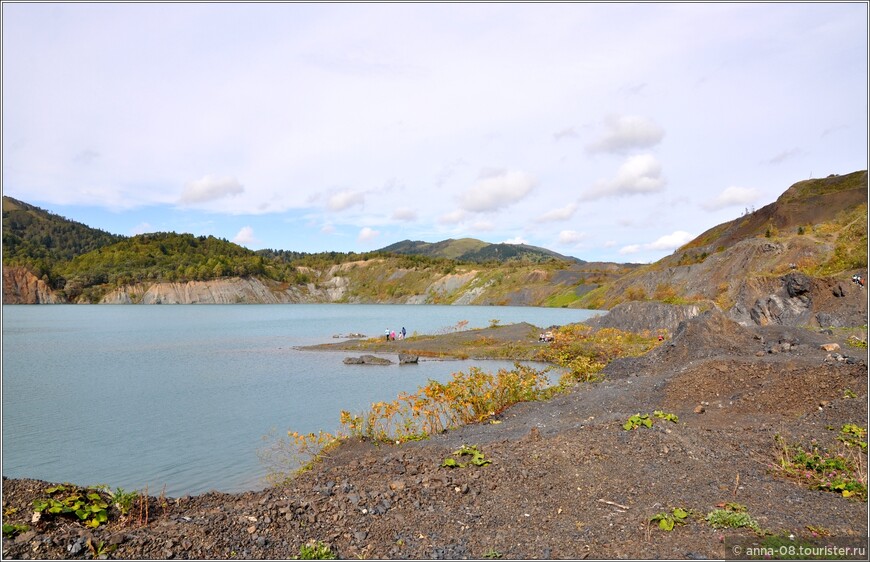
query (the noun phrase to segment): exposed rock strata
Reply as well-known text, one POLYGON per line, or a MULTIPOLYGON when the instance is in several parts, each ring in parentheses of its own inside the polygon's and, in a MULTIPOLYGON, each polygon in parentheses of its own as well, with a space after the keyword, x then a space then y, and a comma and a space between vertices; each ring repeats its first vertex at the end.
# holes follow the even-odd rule
POLYGON ((780 277, 758 280, 744 280, 739 289, 735 306, 728 313, 729 317, 743 325, 774 325, 828 327, 844 327, 865 325, 867 320, 867 288, 835 278, 811 278, 796 271, 780 277))
POLYGON ((106 295, 101 302, 112 304, 219 304, 254 303, 275 304, 293 302, 288 294, 272 291, 260 279, 245 277, 206 281, 195 281, 172 283, 156 283, 150 286, 136 285, 119 288, 106 295))
POLYGON ((63 302, 50 288, 45 282, 38 278, 26 269, 22 267, 3 267, 3 304, 55 304, 63 302))

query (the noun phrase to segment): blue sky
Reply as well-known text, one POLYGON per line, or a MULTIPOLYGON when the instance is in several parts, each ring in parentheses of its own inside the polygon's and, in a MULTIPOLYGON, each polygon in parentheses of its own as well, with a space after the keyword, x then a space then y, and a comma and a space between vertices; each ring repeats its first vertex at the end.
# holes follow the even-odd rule
POLYGON ((125 236, 154 230, 213 234, 255 249, 267 247, 303 251, 369 251, 405 239, 433 241, 469 236, 492 242, 525 242, 591 261, 648 262, 663 257, 706 229, 769 203, 796 181, 868 168, 867 3, 619 4, 176 4, 172 3, 64 4, 3 3, 3 13, 3 193, 95 227, 125 236))

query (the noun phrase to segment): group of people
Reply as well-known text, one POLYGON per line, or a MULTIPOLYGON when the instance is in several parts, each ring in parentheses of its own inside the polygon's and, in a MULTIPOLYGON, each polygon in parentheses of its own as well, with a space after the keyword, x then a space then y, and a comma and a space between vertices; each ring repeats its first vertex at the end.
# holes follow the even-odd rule
POLYGON ((397 333, 395 330, 385 329, 385 340, 390 341, 400 340, 404 339, 406 335, 406 331, 405 327, 402 327, 400 332, 397 333))
POLYGON ((864 287, 865 283, 865 281, 863 277, 857 274, 856 274, 852 276, 852 282, 858 284, 859 286, 864 287))

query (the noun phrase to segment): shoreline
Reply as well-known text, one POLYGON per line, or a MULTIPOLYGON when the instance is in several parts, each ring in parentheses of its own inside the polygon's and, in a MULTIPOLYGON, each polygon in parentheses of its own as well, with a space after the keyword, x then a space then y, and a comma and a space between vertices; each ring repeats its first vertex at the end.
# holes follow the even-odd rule
POLYGON ((816 442, 834 451, 840 426, 867 423, 867 368, 864 350, 850 350, 844 338, 793 327, 744 328, 714 313, 687 321, 672 340, 641 357, 613 361, 602 381, 580 385, 547 401, 518 403, 488 422, 466 426, 419 441, 387 446, 351 439, 285 486, 232 494, 214 492, 177 498, 149 497, 149 523, 111 512, 108 523, 91 530, 72 519, 54 516, 31 524, 32 500, 45 495, 46 483, 25 479, 3 479, 4 509, 15 509, 3 522, 31 527, 3 541, 3 557, 78 558, 92 555, 87 544, 112 546, 111 558, 290 558, 310 541, 320 541, 342 558, 482 558, 497 553, 506 558, 620 558, 727 557, 726 542, 761 543, 786 531, 809 538, 809 527, 843 539, 867 535, 867 504, 834 493, 809 489, 779 475, 767 466, 776 462, 776 433, 791 442, 816 442), (767 535, 744 528, 714 529, 704 517, 725 502, 739 503, 767 535), (464 444, 477 446, 491 464, 450 469, 441 463, 464 444), (627 431, 622 427, 629 416, 657 409, 675 414, 678 423, 655 419, 653 427, 627 431), (648 522, 657 513, 679 507, 693 514, 669 533, 648 522), (820 345, 838 339, 842 356, 859 356, 859 362, 831 361, 820 345))

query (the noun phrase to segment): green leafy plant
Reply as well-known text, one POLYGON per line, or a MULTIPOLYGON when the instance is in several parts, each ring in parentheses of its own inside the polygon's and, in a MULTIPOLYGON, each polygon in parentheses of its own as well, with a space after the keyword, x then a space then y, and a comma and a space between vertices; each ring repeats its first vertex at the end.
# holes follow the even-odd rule
POLYGON ((678 507, 668 512, 661 512, 652 516, 649 521, 652 523, 658 523, 659 528, 665 531, 671 531, 677 525, 684 525, 689 515, 688 511, 678 507))
POLYGON ((112 499, 114 506, 120 511, 122 515, 127 515, 132 507, 134 501, 138 496, 138 491, 126 492, 123 488, 119 487, 113 492, 108 492, 112 499))
POLYGON ((845 388, 847 389, 844 389, 843 398, 849 399, 853 398, 857 398, 857 394, 849 388, 845 388))
POLYGON ((801 484, 815 489, 831 491, 846 497, 862 501, 867 501, 867 488, 866 443, 857 440, 856 434, 861 435, 862 428, 845 424, 838 438, 842 443, 838 451, 832 452, 821 449, 815 444, 807 451, 800 445, 788 445, 781 437, 777 436, 780 447, 778 463, 771 466, 776 472, 801 484))
POLYGON ((90 489, 82 490, 74 486, 58 485, 46 489, 46 493, 51 497, 38 498, 33 501, 33 507, 36 512, 57 515, 73 514, 87 526, 94 528, 108 521, 108 504, 97 491, 90 489))
POLYGON ((679 418, 676 414, 670 413, 665 412, 661 410, 654 410, 654 416, 661 419, 675 423, 677 423, 679 418))
POLYGON ((847 338, 846 342, 849 346, 861 349, 867 349, 868 345, 866 340, 853 335, 847 338))
POLYGON ((29 526, 25 524, 2 524, 2 530, 3 536, 8 539, 14 538, 16 536, 21 533, 29 530, 29 526))
POLYGON ((471 456, 471 459, 465 463, 460 462, 452 457, 445 458, 441 465, 442 467, 455 468, 462 468, 470 464, 477 466, 484 466, 489 464, 493 461, 484 458, 484 454, 478 449, 476 445, 470 446, 464 445, 460 448, 452 453, 453 456, 461 458, 465 456, 471 456))
POLYGON ((109 553, 110 553, 117 549, 117 545, 108 545, 103 541, 96 542, 91 538, 87 538, 87 546, 91 553, 93 559, 97 559, 103 557, 107 557, 109 553))
POLYGON ((841 429, 837 439, 846 445, 847 447, 856 446, 860 447, 862 451, 866 451, 867 447, 867 443, 865 440, 867 434, 867 430, 854 424, 844 424, 841 429))
POLYGON ((493 559, 499 559, 503 556, 500 552, 493 548, 489 548, 484 554, 483 556, 484 558, 493 559))
POLYGON ((726 528, 748 528, 754 531, 758 534, 764 534, 759 525, 746 511, 734 511, 727 509, 717 509, 707 514, 705 519, 712 527, 717 529, 726 528))
POLYGON ((321 541, 309 541, 309 543, 301 546, 299 555, 294 557, 294 559, 311 560, 317 560, 326 559, 328 560, 337 559, 336 553, 332 551, 332 549, 321 541))
POLYGON ((653 423, 648 414, 638 414, 632 415, 623 425, 623 430, 633 430, 638 428, 642 426, 648 428, 652 427, 653 423))

